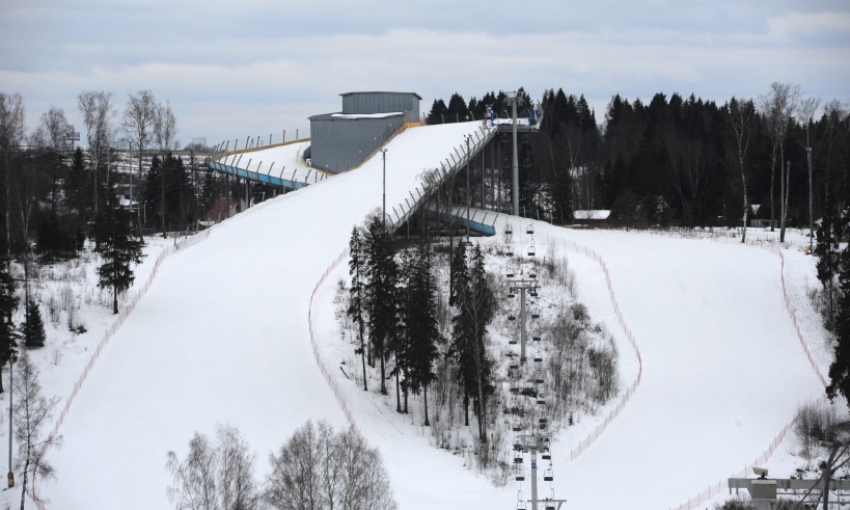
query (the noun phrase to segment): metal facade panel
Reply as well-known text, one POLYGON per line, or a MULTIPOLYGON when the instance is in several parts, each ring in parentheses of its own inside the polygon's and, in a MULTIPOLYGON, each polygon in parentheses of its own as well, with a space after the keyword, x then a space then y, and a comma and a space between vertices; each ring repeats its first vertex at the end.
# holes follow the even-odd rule
POLYGON ((343 108, 341 113, 348 114, 365 114, 398 112, 413 111, 417 112, 415 118, 419 119, 419 97, 414 93, 378 92, 358 92, 345 94, 342 97, 343 108))
POLYGON ((360 164, 386 140, 388 136, 395 132, 403 123, 403 116, 396 116, 385 118, 376 118, 344 119, 322 116, 311 118, 311 166, 333 173, 339 173, 350 169, 360 164))

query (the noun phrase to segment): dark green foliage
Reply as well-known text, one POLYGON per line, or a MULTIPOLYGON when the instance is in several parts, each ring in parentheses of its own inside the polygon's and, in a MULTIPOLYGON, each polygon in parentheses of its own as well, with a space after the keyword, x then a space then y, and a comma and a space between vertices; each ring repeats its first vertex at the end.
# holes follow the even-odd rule
POLYGON ((38 217, 36 223, 36 251, 49 259, 75 257, 81 243, 78 237, 81 232, 79 228, 67 223, 66 219, 49 211, 44 211, 38 217))
POLYGON ((438 356, 437 344, 443 340, 437 325, 436 295, 437 293, 436 284, 431 273, 431 257, 429 245, 423 243, 418 247, 414 256, 409 257, 404 267, 407 283, 403 299, 402 320, 404 327, 405 342, 401 351, 396 354, 405 375, 405 389, 417 394, 422 390, 425 395, 425 425, 429 426, 427 399, 427 386, 437 378, 432 367, 438 356))
POLYGON ((95 224, 95 231, 96 251, 103 257, 103 264, 98 268, 99 282, 99 287, 112 289, 113 298, 113 313, 118 314, 118 295, 130 288, 134 280, 133 265, 141 262, 143 242, 140 238, 134 238, 132 234, 132 218, 130 212, 119 205, 118 200, 114 193, 108 193, 106 205, 102 207, 95 224))
MULTIPOLYGON (((18 305, 19 301, 15 293, 15 283, 9 274, 6 268, 6 264, 0 264, 0 366, 5 365, 9 360, 17 345, 19 334, 12 320, 12 315, 18 305)), ((0 380, 0 392, 2 392, 2 380, 0 380)))
POLYGON ((194 192, 192 188, 191 177, 183 163, 181 158, 168 154, 162 159, 155 156, 152 160, 151 167, 147 175, 144 188, 145 213, 148 228, 156 228, 162 231, 182 226, 195 221, 194 192))
POLYGON ((91 188, 89 185, 91 177, 90 173, 86 167, 83 150, 78 147, 74 154, 70 170, 64 187, 65 191, 66 200, 70 210, 76 215, 78 228, 82 231, 86 230, 87 213, 91 194, 91 188))
POLYGON ((386 378, 385 363, 392 350, 392 342, 397 339, 398 329, 398 267, 391 242, 391 234, 385 227, 379 215, 374 215, 368 222, 365 240, 366 249, 365 274, 368 282, 366 286, 366 305, 368 316, 370 346, 372 355, 378 358, 381 368, 381 394, 387 394, 385 382, 386 378))
POLYGON ((838 304, 834 330, 836 339, 835 356, 829 371, 830 384, 826 390, 831 399, 839 392, 850 403, 850 245, 841 253, 841 271, 839 275, 838 304))
POLYGON ((466 247, 460 244, 455 253, 457 267, 455 271, 455 282, 456 289, 455 306, 458 310, 452 321, 453 328, 450 352, 458 366, 458 376, 464 392, 464 403, 467 404, 470 398, 475 399, 479 430, 479 440, 483 443, 487 443, 486 428, 486 412, 487 400, 493 392, 492 379, 492 362, 487 359, 485 346, 486 326, 490 321, 494 312, 494 299, 486 273, 480 248, 476 245, 472 254, 471 267, 467 265, 466 247))
POLYGON ((40 348, 45 345, 46 335, 44 325, 38 305, 31 297, 26 304, 24 320, 19 327, 19 331, 26 348, 40 348))
POLYGON ((364 392, 368 389, 367 385, 366 362, 366 352, 364 335, 365 323, 364 318, 365 284, 363 244, 358 227, 353 227, 349 248, 350 253, 349 270, 351 281, 349 307, 346 312, 357 323, 360 345, 361 346, 354 352, 362 357, 363 378, 364 392))

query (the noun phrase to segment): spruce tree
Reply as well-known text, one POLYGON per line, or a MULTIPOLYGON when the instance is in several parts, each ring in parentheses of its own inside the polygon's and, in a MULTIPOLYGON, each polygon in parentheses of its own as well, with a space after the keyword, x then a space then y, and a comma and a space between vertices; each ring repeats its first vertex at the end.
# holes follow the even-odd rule
POLYGON ((391 236, 379 215, 375 215, 370 219, 365 239, 366 249, 366 299, 369 325, 369 336, 372 355, 379 359, 381 375, 381 393, 386 395, 386 360, 391 351, 390 344, 396 336, 398 323, 396 283, 398 279, 398 268, 391 243, 391 236))
POLYGON ((839 393, 850 403, 850 245, 843 250, 841 257, 841 271, 839 275, 839 282, 838 311, 835 321, 835 334, 836 340, 834 360, 829 369, 830 384, 827 388, 827 393, 831 400, 839 393))
MULTIPOLYGON (((15 292, 15 282, 8 273, 6 264, 0 264, 0 367, 8 363, 13 353, 15 352, 19 335, 12 320, 12 315, 17 307, 19 302, 15 292)), ((3 392, 2 381, 0 377, 0 392, 3 392)))
POLYGON ((436 284, 431 273, 431 256, 428 244, 421 243, 409 267, 409 284, 406 290, 404 319, 406 336, 405 351, 403 356, 407 385, 414 394, 424 391, 424 425, 429 426, 427 395, 428 386, 437 378, 433 370, 433 365, 439 354, 437 345, 442 339, 437 325, 436 284))
POLYGON ((461 243, 456 249, 452 259, 453 294, 450 298, 450 305, 456 307, 458 312, 452 319, 452 340, 449 353, 454 359, 458 367, 458 381, 463 391, 464 418, 465 425, 469 426, 469 403, 471 396, 477 394, 476 355, 475 357, 474 325, 465 305, 469 292, 470 280, 466 258, 466 249, 461 243))
POLYGON ((825 323, 828 329, 832 327, 834 316, 833 310, 834 300, 834 279, 838 269, 839 261, 838 244, 834 236, 834 227, 835 219, 829 202, 816 232, 817 243, 814 251, 819 260, 816 264, 817 277, 822 286, 824 299, 826 303, 826 318, 825 323))
POLYGON ((132 234, 132 218, 130 212, 119 205, 115 194, 113 190, 108 194, 105 207, 102 207, 95 226, 96 251, 103 257, 103 263, 98 269, 99 287, 111 289, 113 296, 113 313, 118 314, 118 295, 130 288, 134 280, 132 265, 141 262, 143 242, 141 238, 135 239, 132 234))
POLYGON ((360 347, 354 352, 362 357, 363 383, 364 392, 368 390, 367 384, 366 361, 366 352, 364 334, 365 325, 363 316, 365 291, 364 286, 364 278, 363 247, 359 229, 355 226, 352 230, 352 235, 350 241, 350 249, 349 272, 351 277, 351 281, 349 306, 347 313, 357 325, 359 337, 360 347))
POLYGON ((24 341, 24 346, 31 349, 44 347, 46 338, 45 328, 37 302, 30 297, 25 305, 25 315, 24 320, 19 327, 20 334, 24 341))

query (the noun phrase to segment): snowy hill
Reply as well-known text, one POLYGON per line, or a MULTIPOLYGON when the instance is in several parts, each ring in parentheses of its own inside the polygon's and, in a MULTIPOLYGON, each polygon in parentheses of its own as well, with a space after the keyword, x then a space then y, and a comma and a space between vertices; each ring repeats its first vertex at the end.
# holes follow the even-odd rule
MULTIPOLYGON (((308 419, 324 419, 338 426, 348 423, 336 397, 315 363, 306 319, 312 290, 332 260, 344 250, 352 227, 381 204, 382 163, 374 157, 357 169, 266 202, 215 227, 207 239, 166 259, 152 288, 115 336, 92 371, 62 427, 65 445, 51 454, 59 480, 38 486, 53 508, 167 508, 165 453, 174 449, 181 458, 194 431, 210 433, 218 422, 238 426, 258 456, 261 475, 266 468, 265 457, 308 419)), ((565 249, 577 274, 581 300, 614 330, 617 320, 599 264, 567 247, 572 242, 592 248, 605 260, 622 315, 634 334, 643 356, 643 378, 634 396, 601 436, 573 462, 569 451, 584 438, 583 429, 571 429, 557 439, 554 448, 557 496, 569 499, 568 508, 668 508, 680 504, 754 461, 793 416, 798 405, 822 394, 822 386, 807 362, 782 299, 779 258, 768 251, 705 241, 609 231, 573 231, 537 222, 535 238, 565 249)), ((371 444, 381 449, 401 509, 466 508, 513 508, 517 486, 496 489, 486 478, 464 468, 462 460, 427 444, 427 434, 359 396, 356 390, 344 394, 354 421, 371 444)), ((401 203, 425 170, 436 167, 479 124, 460 123, 407 130, 387 144, 387 205, 401 203)), ((332 321, 333 276, 325 280, 317 306, 324 309, 322 321, 332 321)), ((503 233, 505 217, 499 219, 496 230, 503 233)), ((624 332, 615 330, 619 342, 624 342, 624 332)))

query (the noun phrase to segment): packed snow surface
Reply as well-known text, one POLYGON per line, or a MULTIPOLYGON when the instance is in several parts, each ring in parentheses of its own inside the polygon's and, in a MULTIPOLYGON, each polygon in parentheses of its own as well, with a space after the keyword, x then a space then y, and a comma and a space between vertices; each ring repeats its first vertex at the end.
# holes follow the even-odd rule
MULTIPOLYGON (((313 359, 307 326, 308 304, 312 289, 330 262, 345 248, 352 228, 381 203, 381 161, 373 157, 358 169, 264 203, 217 226, 208 239, 164 262, 154 285, 105 350, 85 384, 63 426, 64 446, 51 454, 59 480, 39 486, 54 508, 71 509, 106 508, 167 509, 165 459, 169 449, 184 457, 194 431, 210 434, 218 422, 238 426, 258 456, 258 473, 268 472, 267 455, 308 419, 324 419, 340 427, 347 421, 313 359)), ((537 243, 557 239, 588 246, 600 254, 607 264, 620 307, 639 344, 643 359, 643 378, 635 396, 601 436, 577 460, 569 461, 569 450, 582 438, 562 437, 553 445, 556 496, 568 498, 567 509, 668 508, 679 504, 754 460, 793 416, 798 405, 819 396, 823 391, 797 340, 782 299, 778 257, 764 250, 710 242, 612 231, 574 231, 537 223, 535 229, 537 243)), ((462 466, 462 459, 428 445, 427 430, 419 436, 395 425, 389 407, 354 405, 354 418, 370 443, 380 448, 401 509, 470 508, 514 508, 517 487, 494 488, 487 479, 462 466)), ((420 172, 434 167, 480 125, 471 122, 410 129, 389 142, 387 164, 387 206, 400 203, 417 183, 420 172)), ((580 285, 580 302, 605 303, 608 291, 602 285, 580 285)), ((598 268, 586 260, 573 265, 580 283, 587 272, 599 283, 598 268)), ((513 218, 514 229, 529 222, 513 218)), ((495 224, 503 232, 505 216, 495 224)), ((613 331, 617 323, 604 319, 613 331)))

